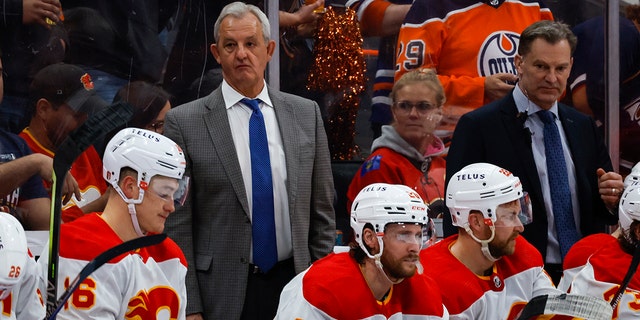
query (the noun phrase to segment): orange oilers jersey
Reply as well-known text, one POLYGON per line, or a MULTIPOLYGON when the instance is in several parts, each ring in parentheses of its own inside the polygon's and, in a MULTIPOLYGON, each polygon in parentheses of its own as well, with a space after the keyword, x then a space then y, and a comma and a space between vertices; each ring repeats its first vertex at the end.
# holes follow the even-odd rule
POLYGON ((541 2, 532 0, 499 0, 494 7, 487 1, 462 0, 452 1, 416 0, 407 15, 398 36, 395 80, 399 79, 407 71, 418 68, 435 68, 445 89, 446 101, 444 111, 448 126, 439 129, 452 131, 460 116, 489 102, 484 95, 484 76, 500 73, 516 73, 514 62, 521 31, 534 22, 545 19, 553 20, 552 12, 541 2))

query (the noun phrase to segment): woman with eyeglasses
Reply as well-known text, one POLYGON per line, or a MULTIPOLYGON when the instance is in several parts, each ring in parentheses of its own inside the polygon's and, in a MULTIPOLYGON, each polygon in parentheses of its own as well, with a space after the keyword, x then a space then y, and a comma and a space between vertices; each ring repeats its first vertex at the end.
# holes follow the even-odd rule
POLYGON ((113 103, 125 102, 131 105, 134 109, 134 113, 127 124, 114 130, 106 135, 104 145, 121 129, 127 127, 133 127, 145 129, 161 134, 163 134, 165 114, 171 109, 170 94, 160 87, 145 81, 134 81, 127 84, 120 89, 114 98, 113 103))
POLYGON ((351 181, 347 194, 349 213, 354 198, 362 188, 372 183, 382 182, 392 184, 404 184, 417 191, 429 207, 429 217, 439 219, 445 209, 444 205, 445 173, 445 159, 441 156, 445 151, 444 142, 434 134, 435 129, 442 119, 442 107, 445 101, 444 91, 433 69, 417 69, 403 75, 394 85, 391 93, 393 121, 391 125, 382 126, 382 135, 374 140, 371 148, 372 152, 351 181))
POLYGON ((134 107, 134 113, 127 127, 134 127, 141 128, 163 134, 164 118, 167 112, 171 109, 170 96, 167 92, 160 87, 145 81, 134 81, 122 87, 114 99, 113 103, 121 101, 126 102, 134 107))

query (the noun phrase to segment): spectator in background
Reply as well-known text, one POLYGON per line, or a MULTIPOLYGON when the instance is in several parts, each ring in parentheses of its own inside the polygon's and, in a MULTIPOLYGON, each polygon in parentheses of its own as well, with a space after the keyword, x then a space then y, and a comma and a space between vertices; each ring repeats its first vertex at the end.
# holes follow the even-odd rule
POLYGON ((359 0, 349 0, 346 5, 350 8, 357 11, 363 37, 380 37, 373 90, 370 121, 374 139, 382 134, 382 126, 391 123, 392 119, 391 105, 392 101, 390 95, 394 81, 397 35, 413 0, 375 0, 371 1, 359 0))
POLYGON ((4 98, 0 106, 0 127, 17 134, 29 123, 30 117, 28 113, 28 89, 34 75, 43 67, 50 64, 63 61, 68 40, 64 29, 61 24, 62 12, 60 0, 7 0, 0 3, 0 11, 2 15, 0 22, 0 49, 4 63, 4 98))
MULTIPOLYGON (((605 120, 609 108, 606 107, 605 66, 605 22, 603 16, 598 16, 575 26, 572 30, 578 39, 577 46, 574 55, 574 61, 568 81, 568 103, 584 113, 593 116, 603 135, 607 130, 605 120)), ((619 100, 620 116, 619 120, 620 132, 620 163, 624 174, 630 171, 631 166, 640 160, 640 152, 638 148, 640 141, 640 125, 638 117, 640 110, 640 33, 637 28, 640 17, 640 5, 630 5, 626 7, 627 18, 620 16, 619 33, 620 42, 619 51, 619 100)))
POLYGON ((160 87, 144 81, 134 81, 121 88, 115 98, 113 103, 121 101, 125 102, 133 106, 135 110, 133 115, 127 126, 130 127, 142 128, 162 134, 164 127, 164 121, 166 113, 171 109, 170 98, 169 94, 160 87))
MULTIPOLYGON (((517 70, 519 79, 514 90, 504 98, 464 115, 457 125, 447 160, 447 181, 453 179, 451 175, 470 163, 483 162, 492 163, 510 171, 520 178, 524 189, 529 192, 535 216, 531 225, 523 232, 523 236, 541 252, 545 260, 545 268, 557 284, 562 274, 562 264, 564 256, 572 244, 584 236, 605 231, 605 226, 615 224, 618 217, 610 212, 616 208, 623 185, 622 177, 614 172, 607 150, 593 120, 571 107, 557 102, 566 87, 566 82, 571 70, 572 60, 571 56, 576 44, 576 38, 565 24, 549 21, 540 21, 526 28, 520 37, 520 43, 514 63, 517 70), (563 165, 557 164, 548 169, 547 164, 560 158, 564 161, 563 165), (555 184, 556 178, 562 178, 562 184, 555 184)), ((453 234, 452 225, 445 214, 443 225, 445 235, 453 234)))
POLYGON ((418 255, 423 245, 424 230, 430 226, 427 211, 428 207, 416 192, 407 186, 382 183, 374 183, 363 188, 356 196, 350 219, 353 232, 357 235, 349 251, 330 255, 316 262, 297 276, 285 287, 281 296, 276 319, 335 319, 412 318, 449 319, 448 312, 442 303, 440 290, 434 284, 434 280, 422 275, 423 269, 418 255))
POLYGON ((392 103, 391 109, 394 120, 391 125, 382 126, 382 135, 373 141, 371 154, 363 164, 352 180, 347 193, 348 200, 347 207, 351 208, 352 202, 361 189, 370 184, 376 182, 405 185, 416 191, 429 206, 429 217, 441 219, 444 212, 444 183, 446 161, 440 156, 444 151, 444 146, 441 140, 433 134, 442 117, 442 106, 446 100, 443 89, 433 69, 417 69, 405 74, 395 83, 391 93, 392 103))
POLYGON ((478 108, 484 104, 502 98, 513 89, 517 73, 514 61, 521 33, 527 26, 536 21, 553 19, 550 10, 540 1, 488 0, 481 1, 467 0, 454 2, 439 0, 415 0, 398 34, 398 52, 395 79, 399 79, 404 73, 417 68, 431 68, 435 69, 445 90, 447 101, 444 108, 442 125, 438 129, 437 133, 448 147, 452 133, 460 116, 467 112, 478 108))
POLYGON ((134 112, 127 124, 108 133, 105 137, 104 146, 117 132, 126 127, 132 127, 146 129, 163 135, 165 117, 167 113, 171 108, 170 97, 168 93, 160 87, 145 81, 135 81, 127 84, 119 90, 113 101, 114 103, 121 102, 125 102, 133 107, 134 112))
POLYGON ((130 81, 143 80, 160 84, 164 73, 168 52, 158 35, 165 29, 170 18, 179 9, 177 0, 150 0, 140 1, 118 0, 104 1, 82 0, 65 0, 62 4, 65 13, 70 42, 70 50, 66 62, 81 66, 94 80, 96 93, 105 101, 112 101, 118 90, 130 81))
MULTIPOLYGON (((32 153, 27 144, 22 138, 0 127, 0 182, 0 211, 10 213, 19 219, 25 229, 30 230, 49 230, 50 198, 41 180, 51 182, 53 170, 53 159, 40 153, 32 153)), ((78 198, 80 194, 77 183, 71 174, 67 174, 63 186, 63 204, 67 203, 75 193, 78 198)), ((3 79, 0 75, 0 102, 3 97, 3 79)), ((0 71, 3 65, 0 60, 0 71)))
POLYGON ((266 67, 275 49, 266 15, 255 6, 234 2, 224 7, 215 24, 215 43, 209 48, 223 70, 223 84, 208 96, 172 109, 165 118, 165 133, 183 148, 195 192, 181 209, 167 220, 167 231, 185 251, 188 264, 192 266, 187 273, 188 303, 187 312, 191 319, 272 319, 276 312, 281 290, 296 274, 306 269, 310 263, 327 255, 335 242, 335 216, 332 204, 334 189, 327 141, 318 103, 272 89, 266 83, 264 77, 266 67), (269 146, 261 148, 262 154, 250 145, 258 138, 269 146), (255 127, 261 117, 264 121, 262 131, 255 127))
POLYGON ((532 214, 529 199, 519 179, 506 169, 487 163, 473 163, 456 172, 451 173, 452 178, 447 187, 447 204, 457 233, 420 252, 420 259, 429 263, 424 273, 437 283, 443 296, 443 301, 450 313, 452 319, 515 319, 526 303, 534 297, 547 294, 561 294, 544 270, 542 257, 536 248, 520 236, 526 224, 531 222, 532 214))
POLYGON ((573 279, 570 292, 579 294, 588 295, 611 302, 617 319, 628 319, 637 318, 639 312, 635 306, 640 288, 640 274, 636 272, 637 266, 631 269, 632 261, 640 252, 640 185, 634 185, 624 190, 620 201, 619 214, 621 233, 617 240, 604 242, 601 248, 591 255, 585 266, 573 279), (633 275, 628 283, 624 283, 623 279, 629 274, 633 275))
MULTIPOLYGON (((37 73, 30 88, 31 105, 33 116, 28 127, 23 130, 20 135, 34 152, 41 153, 53 158, 57 149, 70 133, 81 125, 94 110, 106 107, 106 103, 95 94, 91 77, 79 67, 62 63, 58 63, 46 67, 37 73)), ((107 198, 107 187, 102 175, 101 160, 94 147, 90 146, 73 163, 70 171, 77 180, 81 193, 80 197, 74 196, 72 200, 63 207, 62 218, 64 222, 69 222, 89 212, 99 211, 103 209, 107 198)), ((45 186, 50 187, 50 181, 45 181, 45 186)))

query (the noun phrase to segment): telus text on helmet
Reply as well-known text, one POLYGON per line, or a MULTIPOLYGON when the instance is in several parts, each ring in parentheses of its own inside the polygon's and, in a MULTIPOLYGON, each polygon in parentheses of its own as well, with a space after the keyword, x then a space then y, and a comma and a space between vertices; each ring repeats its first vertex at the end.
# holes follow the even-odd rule
POLYGON ((140 136, 147 138, 156 142, 160 142, 160 138, 156 135, 148 132, 149 131, 136 129, 134 127, 131 132, 140 136))
POLYGON ((467 180, 474 180, 483 179, 485 178, 485 174, 460 174, 462 175, 457 175, 456 177, 458 181, 467 180))

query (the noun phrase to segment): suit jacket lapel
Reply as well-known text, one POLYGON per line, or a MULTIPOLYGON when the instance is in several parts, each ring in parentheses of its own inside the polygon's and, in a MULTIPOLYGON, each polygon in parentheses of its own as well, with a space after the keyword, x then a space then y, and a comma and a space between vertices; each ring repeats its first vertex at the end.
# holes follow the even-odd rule
POLYGON ((508 134, 512 142, 516 156, 521 160, 523 169, 532 185, 533 190, 524 190, 530 193, 535 194, 537 199, 542 199, 542 193, 540 181, 532 151, 530 131, 524 127, 524 120, 527 118, 521 120, 517 116, 517 109, 512 94, 510 94, 501 105, 502 120, 508 134))
POLYGON ((204 120, 215 151, 221 162, 222 170, 224 170, 231 182, 231 186, 234 190, 245 212, 249 217, 249 207, 243 179, 235 147, 232 136, 227 113, 220 87, 212 92, 205 101, 205 106, 209 111, 206 115, 204 120))
MULTIPOLYGON (((287 101, 278 91, 268 88, 271 100, 274 105, 275 112, 283 144, 285 154, 287 174, 287 179, 286 184, 289 197, 289 202, 290 212, 293 212, 297 191, 297 187, 295 178, 299 177, 298 172, 298 162, 300 150, 299 149, 300 144, 299 139, 300 130, 298 130, 298 123, 296 120, 295 110, 296 106, 287 101)), ((310 179, 312 177, 305 177, 310 179)))

